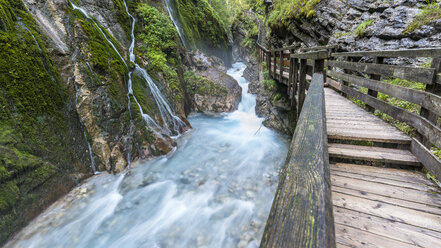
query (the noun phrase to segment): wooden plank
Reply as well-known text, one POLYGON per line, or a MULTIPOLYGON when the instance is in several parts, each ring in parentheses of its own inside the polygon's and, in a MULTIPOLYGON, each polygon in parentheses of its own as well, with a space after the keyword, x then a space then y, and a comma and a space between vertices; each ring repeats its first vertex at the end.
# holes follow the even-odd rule
POLYGON ((411 247, 414 248, 415 246, 402 242, 398 241, 368 232, 362 231, 359 229, 351 227, 346 225, 336 224, 335 226, 336 232, 336 236, 337 242, 353 247, 379 248, 407 248, 411 247))
POLYGON ((381 218, 356 211, 334 206, 335 223, 349 226, 371 233, 381 236, 385 236, 397 240, 420 247, 441 247, 441 235, 440 233, 417 227, 400 223, 392 220, 381 218))
POLYGON ((372 106, 389 115, 396 119, 404 122, 415 128, 431 142, 436 146, 441 147, 441 128, 435 125, 426 119, 416 114, 408 112, 401 108, 397 107, 373 97, 369 96, 349 87, 343 85, 333 80, 326 81, 333 87, 350 95, 351 96, 371 105, 372 106))
POLYGON ((291 54, 291 58, 306 59, 310 59, 314 60, 319 59, 327 59, 328 57, 328 51, 326 50, 320 50, 318 51, 307 52, 303 53, 291 54))
POLYGON ((350 75, 328 70, 326 75, 350 82, 351 83, 377 91, 382 92, 391 96, 394 97, 417 104, 431 110, 441 116, 441 97, 437 95, 427 92, 411 89, 397 85, 394 85, 387 83, 371 79, 350 75))
POLYGON ((386 163, 390 163, 407 165, 412 166, 420 166, 420 164, 416 157, 413 156, 409 151, 405 150, 396 149, 379 147, 374 147, 362 146, 343 144, 338 144, 330 143, 328 147, 329 156, 332 157, 350 159, 372 161, 386 163))
POLYGON ((359 197, 333 192, 332 195, 334 205, 339 207, 353 210, 387 219, 393 220, 402 223, 416 226, 438 232, 441 232, 441 216, 414 210, 402 207, 380 202, 370 200, 359 197))
POLYGON ((324 96, 323 89, 324 79, 322 74, 316 73, 313 77, 291 144, 289 155, 281 173, 278 187, 265 229, 260 247, 335 247, 335 242, 330 183, 329 164, 327 153, 327 140, 325 130, 324 96))
POLYGON ((340 163, 332 163, 329 167, 333 170, 346 171, 351 172, 353 171, 359 174, 365 175, 369 175, 398 181, 412 182, 418 184, 422 184, 432 186, 434 185, 433 182, 427 179, 424 174, 418 171, 405 170, 392 168, 384 168, 372 166, 358 165, 354 164, 340 163))
POLYGON ((433 84, 433 80, 435 75, 435 70, 427 68, 405 67, 401 66, 380 64, 373 64, 353 62, 338 61, 332 60, 328 60, 327 64, 331 66, 349 70, 356 71, 363 73, 374 74, 380 75, 388 77, 395 77, 427 84, 433 84))
POLYGON ((360 174, 359 175, 357 171, 350 171, 352 172, 338 170, 334 169, 331 169, 331 175, 336 175, 345 177, 349 177, 355 179, 378 183, 406 188, 423 191, 428 192, 428 191, 432 192, 436 192, 439 190, 436 186, 432 185, 423 184, 419 184, 412 181, 405 181, 401 180, 401 181, 391 179, 372 175, 367 175, 362 173, 360 174))
POLYGON ((298 46, 291 46, 287 47, 279 48, 271 50, 272 51, 280 52, 281 51, 288 51, 294 49, 298 48, 296 47, 298 46))
MULTIPOLYGON (((395 198, 387 197, 363 191, 355 190, 336 186, 332 185, 333 192, 336 192, 363 198, 379 202, 382 202, 411 209, 437 215, 440 215, 441 211, 441 208, 410 201, 395 198)), ((331 171, 331 178, 333 175, 333 171, 331 171)), ((359 182, 362 183, 362 181, 359 182)))
POLYGON ((341 176, 333 175, 331 178, 332 186, 336 186, 353 190, 356 190, 364 192, 397 199, 405 200, 411 202, 423 204, 435 207, 439 207, 441 203, 441 196, 437 194, 430 192, 424 192, 416 190, 408 189, 404 189, 400 187, 393 186, 387 185, 381 185, 372 182, 359 180, 341 176))
POLYGON ((338 45, 327 45, 325 46, 319 46, 303 48, 302 48, 298 50, 302 52, 309 51, 326 50, 328 50, 333 49, 338 47, 338 45))
POLYGON ((411 150, 414 155, 419 159, 424 166, 426 168, 439 180, 441 180, 441 160, 436 156, 422 144, 422 143, 415 139, 413 139, 411 145, 411 150))
POLYGON ((381 133, 363 132, 355 132, 350 130, 346 130, 342 129, 338 130, 328 128, 328 139, 343 140, 368 141, 385 143, 402 144, 410 144, 410 140, 408 139, 404 139, 400 137, 391 137, 381 135, 381 133))
POLYGON ((336 53, 332 53, 331 56, 334 57, 359 57, 366 56, 377 57, 375 56, 384 57, 437 57, 441 56, 441 48, 425 48, 421 49, 412 49, 394 50, 372 51, 362 51, 352 52, 336 53))

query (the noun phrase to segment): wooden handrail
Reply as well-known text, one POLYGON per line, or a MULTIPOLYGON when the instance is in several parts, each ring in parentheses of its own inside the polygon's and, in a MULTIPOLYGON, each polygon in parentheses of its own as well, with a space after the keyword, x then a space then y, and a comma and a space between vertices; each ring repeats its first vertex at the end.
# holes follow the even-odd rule
POLYGON ((289 155, 281 173, 278 188, 276 193, 260 247, 264 248, 271 247, 335 247, 335 237, 329 166, 325 117, 324 92, 323 88, 324 80, 323 73, 318 72, 313 74, 312 81, 291 143, 289 155))
POLYGON ((357 52, 333 53, 323 47, 311 48, 296 53, 293 46, 270 50, 258 44, 259 61, 265 61, 271 78, 287 86, 287 91, 293 111, 300 113, 287 161, 282 171, 281 178, 266 227, 261 247, 335 247, 332 213, 325 212, 333 208, 327 198, 330 191, 327 180, 327 150, 321 146, 326 143, 326 128, 318 115, 324 116, 322 109, 323 102, 318 89, 324 87, 318 81, 325 78, 329 85, 346 96, 353 97, 365 103, 368 111, 373 112, 377 109, 395 119, 406 123, 416 129, 418 138, 412 141, 411 149, 425 167, 441 180, 441 161, 430 152, 431 144, 441 148, 441 129, 436 123, 441 114, 441 48, 357 52), (431 68, 422 68, 384 64, 384 57, 433 57, 431 68), (377 98, 378 91, 421 106, 421 114, 412 113, 377 98), (391 77, 414 81, 426 84, 426 90, 422 91, 391 84, 380 80, 391 77), (316 173, 320 187, 315 188, 307 183, 309 173, 316 173), (354 61, 352 57, 364 57, 374 57, 373 63, 363 63, 354 61), (366 94, 350 86, 351 84, 367 88, 369 92, 366 94), (307 74, 313 76, 307 95, 307 74), (340 81, 333 80, 324 75, 332 77, 340 81), (337 58, 347 58, 340 62, 337 58), (329 70, 323 71, 325 65, 329 70), (339 68, 339 73, 334 69, 339 68), (306 130, 307 125, 310 129, 306 130))
POLYGON ((332 53, 332 57, 362 57, 366 56, 375 57, 441 57, 441 47, 435 48, 412 49, 392 50, 369 51, 346 52, 336 53, 332 53))

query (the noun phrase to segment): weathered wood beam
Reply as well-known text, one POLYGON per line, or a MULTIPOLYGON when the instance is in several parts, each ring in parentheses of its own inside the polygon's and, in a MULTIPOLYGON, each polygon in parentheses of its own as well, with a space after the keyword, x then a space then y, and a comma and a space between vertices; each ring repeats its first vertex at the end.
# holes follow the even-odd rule
MULTIPOLYGON (((368 91, 368 95, 372 96, 376 98, 378 97, 378 91, 377 91, 373 89, 369 88, 368 91)), ((382 57, 375 57, 373 63, 378 64, 383 64, 384 60, 384 58, 382 57)), ((370 78, 374 80, 381 80, 381 75, 375 74, 369 74, 370 78)), ((371 106, 367 105, 366 107, 367 111, 373 113, 375 112, 375 108, 374 108, 371 106)))
POLYGON ((411 113, 403 109, 390 104, 368 95, 360 92, 350 87, 341 84, 333 80, 326 80, 330 85, 339 90, 368 104, 398 120, 406 123, 413 127, 422 135, 426 138, 433 144, 441 148, 441 128, 437 126, 425 118, 418 115, 414 113, 411 113))
POLYGON ((395 77, 412 81, 428 84, 433 84, 433 80, 435 75, 435 69, 431 68, 424 68, 406 67, 391 65, 362 63, 328 60, 327 65, 344 69, 361 72, 362 73, 375 74, 384 76, 395 77))
POLYGON ((300 114, 300 112, 302 109, 305 98, 306 88, 306 78, 307 70, 306 59, 301 59, 300 62, 299 80, 298 99, 298 118, 300 114))
POLYGON ((424 166, 427 169, 432 173, 434 174, 437 179, 437 180, 441 180, 441 160, 436 156, 427 148, 419 141, 415 139, 412 139, 411 147, 411 151, 414 156, 418 158, 418 159, 424 166))
POLYGON ((291 54, 291 58, 306 59, 310 59, 314 60, 319 59, 327 59, 329 54, 327 50, 318 50, 320 51, 316 51, 301 53, 291 54))
POLYGON ((441 57, 441 48, 425 48, 423 49, 412 49, 394 50, 372 51, 345 52, 341 53, 332 53, 331 56, 334 57, 361 57, 365 56, 378 57, 441 57))
POLYGON ((359 86, 368 88, 376 91, 381 92, 400 99, 411 102, 424 107, 440 115, 441 115, 441 96, 436 95, 431 93, 412 89, 375 80, 352 75, 337 72, 328 70, 326 75, 352 83, 359 86))
POLYGON ((282 170, 278 187, 260 247, 262 248, 297 247, 328 247, 332 248, 336 246, 335 239, 333 212, 331 196, 331 188, 327 147, 327 141, 323 84, 324 79, 322 73, 315 73, 311 85, 292 140, 287 161, 282 170))

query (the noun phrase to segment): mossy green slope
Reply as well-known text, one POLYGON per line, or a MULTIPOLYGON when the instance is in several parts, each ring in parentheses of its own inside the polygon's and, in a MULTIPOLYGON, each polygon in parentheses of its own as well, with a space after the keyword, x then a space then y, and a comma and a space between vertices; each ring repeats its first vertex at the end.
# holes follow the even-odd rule
POLYGON ((227 66, 231 64, 231 45, 229 41, 228 34, 224 27, 222 22, 207 0, 171 0, 173 6, 171 7, 175 8, 184 32, 185 40, 190 49, 199 49, 210 55, 216 56, 222 59, 227 65, 227 66))
POLYGON ((46 206, 62 194, 66 192, 76 183, 73 175, 81 173, 85 174, 90 173, 87 160, 86 143, 82 134, 81 126, 72 109, 72 101, 46 48, 45 42, 41 37, 36 23, 19 0, 0 0, 0 217, 0 244, 6 241, 10 234, 21 227, 46 206), (77 145, 79 149, 69 149, 73 145, 77 145))

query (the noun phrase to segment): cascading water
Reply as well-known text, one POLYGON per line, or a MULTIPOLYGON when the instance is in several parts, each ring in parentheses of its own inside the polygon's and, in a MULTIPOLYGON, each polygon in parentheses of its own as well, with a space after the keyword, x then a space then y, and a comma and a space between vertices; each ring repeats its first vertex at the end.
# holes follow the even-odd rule
POLYGON ((173 8, 170 7, 170 0, 165 0, 166 6, 169 13, 170 18, 172 21, 177 30, 180 40, 183 46, 188 49, 183 33, 180 27, 179 26, 175 16, 176 16, 176 14, 173 9, 173 8))
POLYGON ((124 63, 127 68, 127 65, 124 59, 114 45, 103 31, 94 19, 90 17, 86 11, 82 8, 79 7, 73 3, 74 2, 69 1, 72 6, 73 9, 76 10, 80 11, 86 18, 92 21, 97 29, 108 43, 118 55, 123 63, 124 63))
POLYGON ((263 120, 255 115, 255 96, 247 93, 248 84, 242 76, 245 64, 235 64, 227 73, 236 78, 243 89, 242 100, 237 111, 217 116, 195 115, 189 118, 195 130, 182 135, 178 140, 178 148, 173 154, 131 168, 124 177, 105 173, 95 176, 54 204, 9 242, 5 247, 116 247, 145 247, 149 248, 162 247, 178 248, 183 247, 244 247, 251 248, 258 247, 272 202, 278 181, 278 172, 286 157, 288 144, 275 133, 261 125, 263 120))
MULTIPOLYGON (((124 1, 125 9, 128 15, 132 19, 131 32, 131 37, 132 41, 129 50, 129 54, 130 62, 135 64, 135 73, 142 77, 148 86, 159 110, 162 121, 163 121, 164 127, 162 128, 148 115, 143 112, 141 107, 133 93, 132 86, 132 72, 129 73, 129 94, 133 96, 147 125, 153 128, 157 133, 161 132, 170 135, 175 135, 179 134, 181 129, 185 127, 185 123, 177 116, 173 112, 169 105, 165 99, 162 95, 159 89, 153 81, 147 71, 135 63, 134 47, 135 45, 135 38, 134 31, 136 20, 130 13, 127 6, 126 1, 124 1)), ((130 95, 129 100, 130 102, 130 95)))
MULTIPOLYGON (((128 17, 132 19, 131 34, 131 38, 132 40, 129 49, 129 56, 130 62, 135 63, 136 71, 144 80, 150 89, 160 113, 164 127, 159 126, 154 119, 146 113, 145 114, 135 95, 132 88, 132 72, 129 72, 128 87, 128 107, 131 123, 133 122, 131 110, 131 96, 137 105, 141 115, 146 124, 147 127, 159 136, 162 136, 161 132, 168 135, 178 135, 183 127, 185 127, 185 123, 180 118, 174 114, 169 105, 162 95, 160 91, 146 71, 137 64, 135 62, 134 48, 135 44, 135 37, 134 32, 136 20, 130 13, 127 4, 123 0, 128 17), (173 126, 171 131, 169 125, 173 126)), ((81 12, 84 16, 95 24, 94 25, 108 43, 118 55, 127 68, 127 64, 115 46, 96 22, 93 18, 90 17, 86 10, 69 1, 73 9, 81 12)), ((130 154, 130 149, 127 156, 127 160, 130 166, 131 159, 130 154)))
POLYGON ((88 149, 91 162, 91 166, 93 173, 97 173, 97 171, 95 161, 94 159, 92 150, 90 142, 87 140, 87 136, 85 131, 84 134, 84 136, 86 140, 88 145, 88 149))

